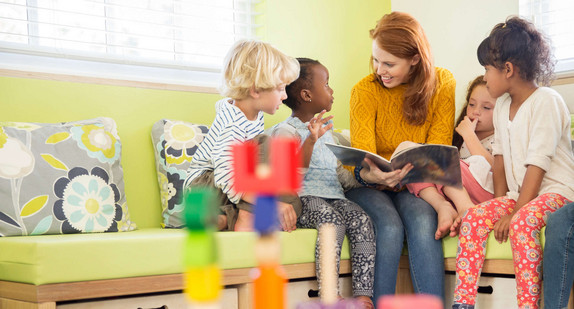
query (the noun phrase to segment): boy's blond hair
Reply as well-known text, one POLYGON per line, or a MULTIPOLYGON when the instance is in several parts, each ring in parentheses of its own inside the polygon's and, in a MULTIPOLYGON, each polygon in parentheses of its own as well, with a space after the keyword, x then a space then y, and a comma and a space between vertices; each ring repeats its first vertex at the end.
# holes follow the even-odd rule
POLYGON ((299 70, 299 64, 297 60, 286 55, 269 44, 264 42, 252 40, 240 40, 235 43, 225 57, 223 71, 223 81, 219 91, 223 96, 235 99, 244 99, 249 96, 249 92, 252 87, 256 90, 269 90, 275 88, 282 83, 289 84, 298 78, 299 70))

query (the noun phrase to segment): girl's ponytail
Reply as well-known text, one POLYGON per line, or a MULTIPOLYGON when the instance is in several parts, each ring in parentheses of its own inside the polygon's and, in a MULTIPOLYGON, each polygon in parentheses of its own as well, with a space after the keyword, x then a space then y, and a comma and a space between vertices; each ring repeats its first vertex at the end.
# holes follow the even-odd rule
POLYGON ((528 81, 535 81, 543 85, 549 85, 554 78, 554 71, 555 61, 552 48, 549 39, 528 20, 514 16, 508 18, 505 23, 497 24, 493 29, 488 37, 482 41, 478 48, 477 53, 478 58, 481 65, 490 65, 503 70, 505 62, 510 62, 515 66, 519 68, 519 73, 521 78, 528 81))

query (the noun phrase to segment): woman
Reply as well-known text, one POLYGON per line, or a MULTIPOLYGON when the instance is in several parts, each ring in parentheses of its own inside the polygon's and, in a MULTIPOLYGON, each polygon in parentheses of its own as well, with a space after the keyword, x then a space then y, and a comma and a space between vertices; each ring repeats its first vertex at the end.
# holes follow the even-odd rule
MULTIPOLYGON (((455 81, 450 71, 434 67, 429 43, 421 26, 413 17, 404 13, 394 12, 384 16, 370 32, 373 41, 371 62, 373 73, 364 78, 353 87, 350 105, 352 146, 376 153, 388 159, 399 144, 406 140, 420 143, 451 144, 455 109, 455 81)), ((444 260, 441 240, 434 240, 437 229, 437 214, 428 203, 405 190, 395 189, 411 167, 385 173, 368 161, 369 168, 355 167, 355 177, 367 187, 350 190, 346 196, 361 206, 371 217, 377 233, 377 249, 375 271, 374 300, 383 295, 394 294, 399 261, 405 237, 408 245, 410 269, 415 292, 435 295, 444 299, 444 260)))

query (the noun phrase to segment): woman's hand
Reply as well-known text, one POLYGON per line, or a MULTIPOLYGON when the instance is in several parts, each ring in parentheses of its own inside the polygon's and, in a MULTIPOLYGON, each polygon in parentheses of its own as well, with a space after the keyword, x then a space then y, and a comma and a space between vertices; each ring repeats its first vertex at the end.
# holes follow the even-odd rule
POLYGON ((324 110, 310 120, 307 126, 310 132, 309 138, 314 142, 315 142, 328 131, 333 127, 332 123, 326 126, 323 125, 334 117, 331 115, 324 118, 323 117, 327 110, 324 110))
POLYGON ((365 158, 365 162, 368 164, 368 168, 361 169, 361 178, 367 182, 385 186, 390 189, 395 188, 406 175, 413 167, 410 163, 406 165, 401 169, 399 169, 389 172, 384 172, 379 169, 369 158, 365 158))
POLYGON ((466 138, 472 134, 476 134, 475 132, 478 119, 472 120, 467 116, 464 117, 464 118, 455 129, 457 133, 459 133, 466 141, 466 138))
POLYGON ((277 201, 277 209, 280 226, 283 231, 290 232, 296 230, 296 226, 297 218, 295 211, 292 205, 284 202, 277 201))
POLYGON ((501 217, 496 223, 494 226, 494 230, 495 238, 498 242, 502 244, 502 243, 507 241, 509 234, 509 229, 511 220, 513 216, 514 215, 508 215, 501 217))

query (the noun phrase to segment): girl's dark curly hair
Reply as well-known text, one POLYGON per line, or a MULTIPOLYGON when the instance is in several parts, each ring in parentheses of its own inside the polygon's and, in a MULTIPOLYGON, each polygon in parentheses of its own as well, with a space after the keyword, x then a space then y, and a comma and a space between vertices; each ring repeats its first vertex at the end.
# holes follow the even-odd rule
MULTIPOLYGON (((470 100, 472 92, 477 86, 482 85, 486 85, 486 82, 484 80, 484 74, 476 77, 473 81, 470 82, 467 89, 466 100, 465 104, 463 108, 460 113, 460 114, 455 123, 455 128, 462 122, 467 114, 467 110, 470 100)), ((454 129, 453 134, 452 145, 457 147, 459 151, 464 141, 464 140, 460 134, 454 129)))
POLYGON ((551 44, 550 39, 540 31, 530 21, 514 16, 510 16, 505 23, 500 23, 495 26, 488 37, 482 41, 477 50, 478 60, 482 66, 490 65, 498 69, 503 69, 506 62, 510 62, 515 66, 519 68, 519 73, 521 78, 527 81, 535 81, 543 85, 549 85, 554 78, 554 73, 555 61, 551 44))
POLYGON ((283 103, 289 107, 290 109, 294 110, 302 103, 300 95, 302 89, 310 89, 312 85, 312 78, 311 69, 314 65, 318 65, 322 64, 319 61, 307 58, 296 58, 300 65, 300 71, 298 79, 294 81, 286 87, 287 99, 283 100, 283 103))

